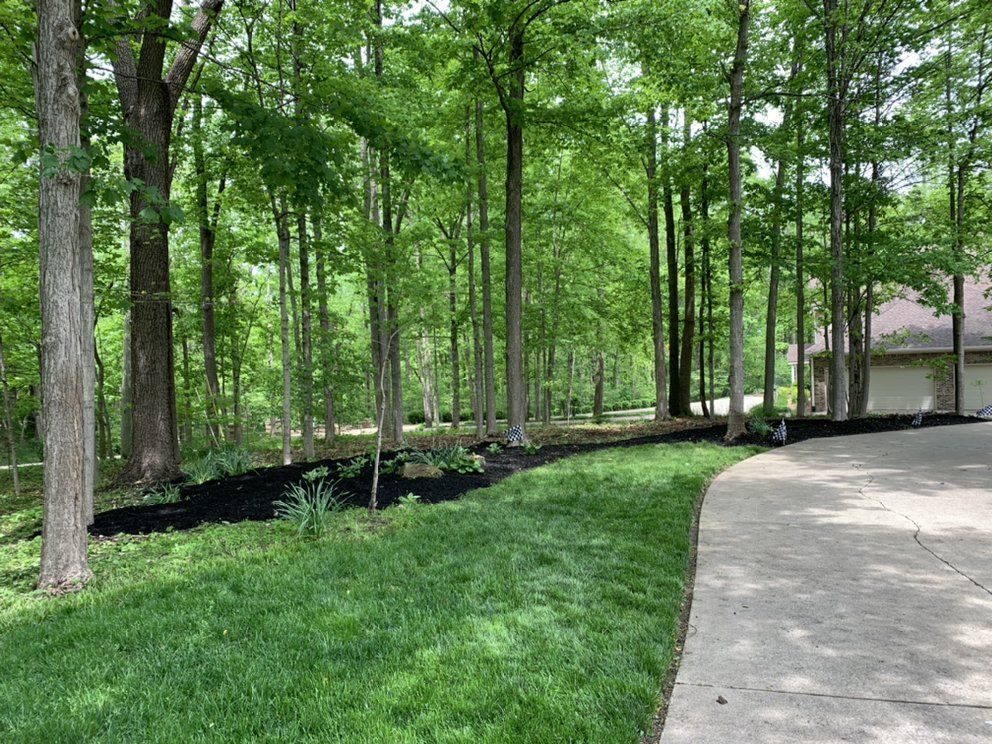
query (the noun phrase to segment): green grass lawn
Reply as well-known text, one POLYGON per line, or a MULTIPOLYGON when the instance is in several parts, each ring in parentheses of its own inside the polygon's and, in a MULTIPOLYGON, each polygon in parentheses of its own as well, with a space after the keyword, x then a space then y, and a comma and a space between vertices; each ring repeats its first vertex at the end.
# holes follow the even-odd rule
POLYGON ((319 540, 300 538, 286 523, 244 523, 91 544, 95 579, 85 592, 64 598, 44 598, 28 590, 40 546, 37 539, 0 541, 0 741, 47 742, 109 741, 584 742, 636 742, 651 720, 672 655, 689 553, 694 501, 714 474, 756 450, 705 445, 667 445, 608 450, 529 471, 456 502, 389 509, 373 522, 356 509, 337 515, 330 533, 319 540))

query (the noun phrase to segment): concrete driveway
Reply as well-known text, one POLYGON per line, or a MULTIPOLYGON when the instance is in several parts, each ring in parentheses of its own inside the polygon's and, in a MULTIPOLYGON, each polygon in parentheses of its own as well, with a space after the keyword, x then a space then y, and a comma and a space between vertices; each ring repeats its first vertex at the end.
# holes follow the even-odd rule
POLYGON ((992 422, 809 441, 764 454, 737 465, 713 481, 701 515, 697 574, 686 644, 661 741, 665 744, 844 742, 992 743, 992 422))

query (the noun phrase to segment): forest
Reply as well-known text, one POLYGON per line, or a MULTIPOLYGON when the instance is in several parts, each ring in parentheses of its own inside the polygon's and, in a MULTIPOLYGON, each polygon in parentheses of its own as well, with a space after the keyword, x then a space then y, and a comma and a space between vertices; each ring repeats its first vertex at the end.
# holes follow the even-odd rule
POLYGON ((480 438, 525 443, 530 427, 643 408, 657 421, 715 413, 713 401, 729 397, 726 438, 745 434, 744 393, 762 395, 765 416, 810 411, 805 343, 825 336, 830 357, 829 411, 835 421, 865 415, 873 310, 906 286, 955 318, 951 364, 963 374, 964 278, 989 275, 992 6, 983 0, 754 0, 205 0, 200 4, 167 0, 16 0, 0 6, 0 368, 3 448, 16 485, 17 464, 46 460, 41 585, 58 585, 86 578, 86 532, 101 471, 113 472, 115 483, 158 483, 182 477, 184 462, 207 450, 270 449, 284 463, 311 460, 347 432, 371 432, 387 450, 402 447, 413 431, 452 429, 480 438), (797 380, 791 379, 785 351, 798 344, 797 380))

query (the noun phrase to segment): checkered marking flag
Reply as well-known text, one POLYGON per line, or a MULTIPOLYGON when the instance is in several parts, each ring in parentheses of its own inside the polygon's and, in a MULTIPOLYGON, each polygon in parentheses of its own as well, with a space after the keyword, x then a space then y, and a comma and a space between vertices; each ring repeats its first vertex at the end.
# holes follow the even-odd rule
POLYGON ((508 443, 519 443, 524 441, 524 434, 522 426, 512 426, 507 431, 506 438, 508 443))
POLYGON ((992 403, 978 410, 976 414, 979 417, 988 418, 992 417, 992 403))
POLYGON ((911 426, 914 428, 921 428, 923 421, 923 412, 921 407, 912 419, 911 426))
POLYGON ((771 439, 773 443, 780 446, 786 444, 787 438, 787 429, 786 424, 783 418, 778 426, 773 431, 771 435, 771 439))

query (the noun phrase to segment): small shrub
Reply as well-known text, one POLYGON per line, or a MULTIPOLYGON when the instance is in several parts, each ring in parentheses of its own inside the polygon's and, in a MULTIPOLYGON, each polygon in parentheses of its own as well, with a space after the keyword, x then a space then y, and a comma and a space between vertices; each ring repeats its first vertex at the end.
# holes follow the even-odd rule
POLYGON ((417 504, 420 500, 420 496, 411 492, 397 498, 397 502, 401 508, 409 508, 417 504))
POLYGON ((773 431, 772 427, 767 423, 760 411, 752 409, 752 411, 748 418, 746 426, 751 433, 762 437, 767 437, 771 435, 773 431))
POLYGON ((208 456, 212 458, 216 466, 216 471, 222 476, 229 476, 238 475, 254 468, 254 455, 247 449, 233 448, 224 448, 211 452, 208 456))
POLYGON ((219 477, 216 464, 208 454, 188 462, 184 466, 184 472, 188 481, 194 484, 201 484, 219 477))
POLYGON ((404 465, 410 461, 410 454, 405 451, 400 451, 396 456, 389 460, 381 461, 379 470, 381 474, 395 474, 401 471, 404 465))
POLYGON ((299 484, 291 484, 285 492, 283 500, 275 502, 277 517, 295 523, 299 534, 308 534, 314 537, 319 537, 324 534, 329 517, 342 509, 342 501, 335 486, 322 478, 299 484))
POLYGON ((303 479, 308 482, 313 482, 318 480, 322 480, 328 477, 329 473, 329 468, 326 466, 319 466, 308 471, 303 474, 303 479))
POLYGON ((476 458, 462 445, 454 445, 431 450, 410 452, 409 462, 430 465, 444 471, 452 471, 462 473, 483 472, 483 466, 480 460, 476 458))
POLYGON ((541 449, 543 445, 536 444, 532 442, 528 441, 523 444, 523 450, 526 455, 532 456, 537 454, 541 449))
POLYGON ((338 478, 355 478, 361 475, 363 470, 369 462, 369 458, 363 455, 354 458, 348 462, 338 466, 337 472, 338 478))
POLYGON ((497 442, 492 442, 486 449, 490 454, 495 455, 499 454, 503 451, 503 447, 497 442))
POLYGON ((181 498, 181 491, 178 485, 170 483, 163 483, 157 485, 146 492, 142 499, 147 504, 168 504, 177 503, 181 498))

